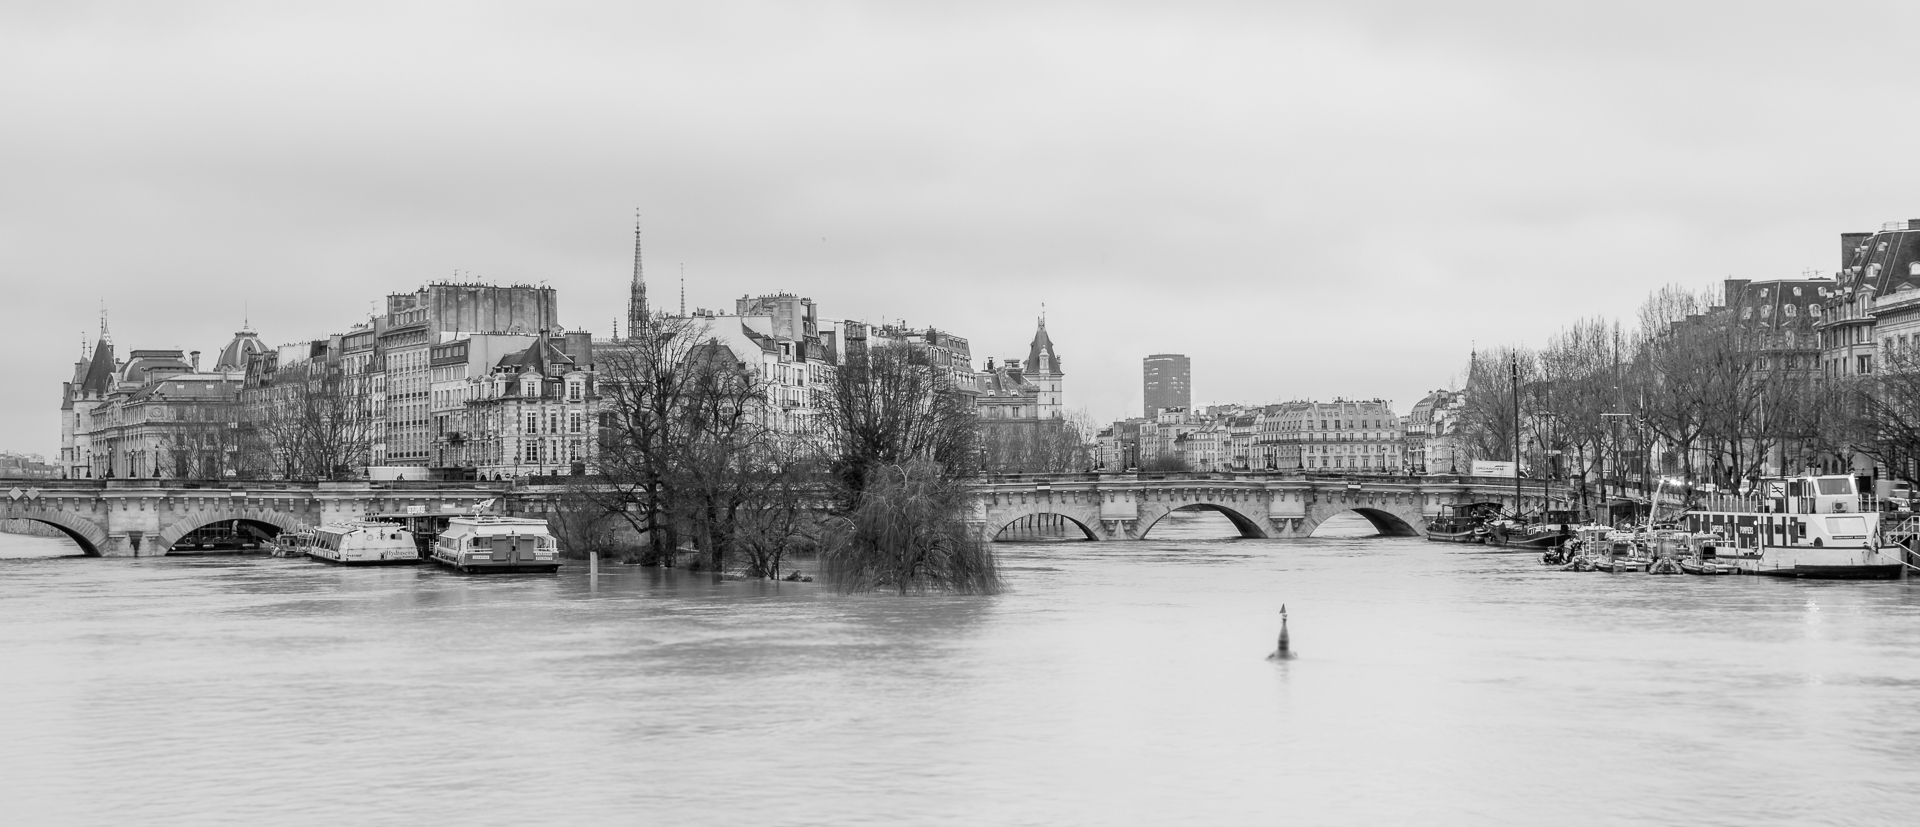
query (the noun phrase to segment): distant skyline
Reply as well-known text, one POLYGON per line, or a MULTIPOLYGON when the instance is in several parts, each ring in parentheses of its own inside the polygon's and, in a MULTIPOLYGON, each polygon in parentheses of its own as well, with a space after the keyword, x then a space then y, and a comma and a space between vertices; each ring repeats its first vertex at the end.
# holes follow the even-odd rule
POLYGON ((738 296, 785 290, 814 298, 824 319, 898 320, 950 330, 971 341, 977 361, 1024 355, 1042 304, 1066 371, 1066 404, 1106 421, 1140 412, 1140 359, 1164 351, 1192 358, 1194 405, 1332 397, 1392 399, 1398 413, 1460 374, 1472 345, 1537 344, 1580 316, 1622 318, 1664 283, 1706 289, 1724 278, 1774 279, 1837 267, 1838 235, 1920 215, 1920 173, 1900 161, 1920 118, 1905 101, 1905 51, 1867 36, 1920 24, 1913 5, 1468 2, 1105 4, 263 4, 11 3, 0 9, 0 290, 0 339, 9 354, 0 401, 0 449, 55 455, 59 390, 106 303, 118 347, 218 351, 247 318, 271 345, 341 332, 387 294, 439 280, 545 283, 559 290, 561 321, 605 336, 624 314, 635 208, 645 214, 648 275, 656 307, 677 307, 684 263, 688 306, 727 309, 738 296))

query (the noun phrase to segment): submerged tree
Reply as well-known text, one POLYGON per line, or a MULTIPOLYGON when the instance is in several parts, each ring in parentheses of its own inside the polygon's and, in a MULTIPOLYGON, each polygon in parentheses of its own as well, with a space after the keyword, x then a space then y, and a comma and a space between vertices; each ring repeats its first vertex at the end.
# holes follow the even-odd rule
POLYGON ((847 517, 845 525, 822 552, 822 566, 827 579, 843 591, 891 590, 900 593, 937 591, 972 594, 995 594, 1003 588, 992 552, 966 522, 971 510, 971 490, 949 477, 936 463, 923 460, 871 469, 859 504, 847 517))
POLYGON ((1001 589, 991 550, 969 523, 972 512, 971 480, 977 473, 979 459, 977 421, 971 400, 954 385, 951 372, 935 363, 922 346, 902 344, 854 350, 835 374, 820 412, 830 482, 842 519, 823 543, 822 564, 828 578, 843 590, 950 591, 964 593, 992 593, 1001 589))

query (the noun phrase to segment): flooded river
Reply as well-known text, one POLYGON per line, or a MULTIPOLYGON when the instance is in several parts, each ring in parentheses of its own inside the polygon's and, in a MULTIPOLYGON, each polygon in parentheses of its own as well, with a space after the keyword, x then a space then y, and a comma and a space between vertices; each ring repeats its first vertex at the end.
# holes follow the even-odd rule
POLYGON ((1224 525, 1197 519, 1147 542, 1001 545, 1011 591, 993 598, 838 596, 814 584, 737 582, 649 569, 611 568, 595 581, 573 567, 556 576, 458 577, 433 568, 348 569, 275 558, 47 559, 67 541, 1 536, 0 593, 0 821, 11 824, 1271 824, 1899 824, 1920 809, 1920 583, 1833 583, 1545 572, 1530 557, 1395 538, 1323 538, 1294 542, 1211 539, 1224 525), (1281 603, 1288 606, 1297 661, 1269 663, 1281 603))

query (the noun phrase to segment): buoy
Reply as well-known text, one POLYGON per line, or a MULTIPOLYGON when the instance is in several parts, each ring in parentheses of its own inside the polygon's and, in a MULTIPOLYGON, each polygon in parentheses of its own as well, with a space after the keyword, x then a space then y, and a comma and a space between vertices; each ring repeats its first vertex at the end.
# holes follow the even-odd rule
POLYGON ((1276 651, 1269 656, 1269 660, 1283 660, 1292 658, 1290 646, 1286 609, 1284 603, 1280 611, 1282 622, 1282 627, 1279 633, 1276 651))

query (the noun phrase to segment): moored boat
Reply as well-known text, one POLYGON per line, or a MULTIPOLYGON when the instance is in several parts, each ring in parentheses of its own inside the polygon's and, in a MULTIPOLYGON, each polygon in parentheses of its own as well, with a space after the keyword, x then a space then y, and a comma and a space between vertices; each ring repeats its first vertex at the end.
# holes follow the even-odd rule
POLYGON ((1685 574, 1710 576, 1739 574, 1738 568, 1728 561, 1719 560, 1718 549, 1727 542, 1725 538, 1717 534, 1696 534, 1691 536, 1689 554, 1678 561, 1679 566, 1685 574))
POLYGON ((306 556, 314 541, 315 533, 312 528, 299 528, 281 533, 265 544, 271 556, 287 558, 306 556))
POLYGON ((475 516, 451 518, 433 546, 432 559, 463 573, 494 572, 556 572, 560 565, 556 541, 544 520, 508 517, 475 516))
POLYGON ((1733 537, 1732 547, 1717 547, 1715 560, 1732 562, 1742 573, 1776 577, 1832 579, 1898 579, 1904 575, 1903 550, 1896 546, 1883 547, 1880 538, 1880 513, 1864 506, 1853 477, 1842 474, 1763 478, 1748 511, 1689 511, 1685 516, 1689 528, 1695 532, 1718 532, 1733 537))
POLYGON ((314 537, 306 552, 309 557, 323 561, 349 565, 390 565, 419 563, 421 559, 413 537, 405 527, 397 524, 373 521, 356 520, 351 522, 325 524, 314 530, 314 537))
POLYGON ((1434 542, 1484 543, 1488 534, 1487 522, 1499 515, 1501 507, 1498 503, 1488 502, 1443 504, 1441 514, 1431 521, 1426 532, 1427 539, 1434 542))
POLYGON ((1596 570, 1612 573, 1619 573, 1645 571, 1651 561, 1644 555, 1642 546, 1637 542, 1632 532, 1620 530, 1612 530, 1606 535, 1604 547, 1593 564, 1596 570))
POLYGON ((1538 550, 1559 548, 1572 538, 1574 528, 1580 521, 1578 512, 1570 510, 1546 510, 1535 520, 1504 519, 1491 521, 1488 525, 1487 545, 1525 550, 1538 550))
POLYGON ((1550 549, 1542 554, 1543 564, 1560 566, 1560 570, 1581 572, 1597 570, 1595 566, 1601 551, 1607 547, 1607 538, 1612 530, 1605 526, 1589 524, 1575 527, 1572 539, 1558 549, 1550 549))

